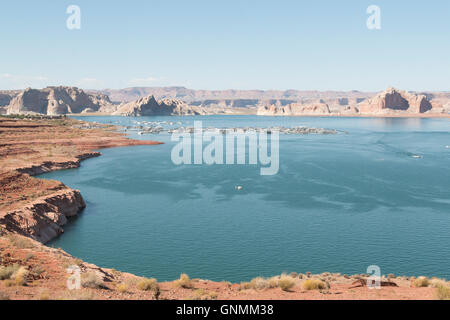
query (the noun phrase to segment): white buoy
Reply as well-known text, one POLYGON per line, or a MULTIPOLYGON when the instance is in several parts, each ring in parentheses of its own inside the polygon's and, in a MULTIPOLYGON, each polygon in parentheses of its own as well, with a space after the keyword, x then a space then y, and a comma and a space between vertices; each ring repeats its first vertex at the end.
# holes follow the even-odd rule
POLYGON ((236 190, 240 191, 241 190, 244 188, 241 186, 236 186, 236 188, 235 186, 236 190))

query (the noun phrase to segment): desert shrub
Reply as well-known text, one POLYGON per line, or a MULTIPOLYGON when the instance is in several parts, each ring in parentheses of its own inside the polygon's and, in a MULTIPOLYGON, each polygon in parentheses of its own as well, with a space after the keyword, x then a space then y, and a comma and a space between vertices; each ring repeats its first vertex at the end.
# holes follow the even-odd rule
POLYGON ((24 261, 27 262, 33 258, 34 258, 34 255, 32 253, 28 253, 25 258, 24 261))
POLYGON ((267 288, 275 288, 279 286, 279 278, 281 277, 276 276, 274 277, 270 277, 272 278, 267 279, 267 288))
POLYGON ((0 267, 0 280, 5 280, 9 279, 13 276, 14 272, 15 274, 20 267, 21 266, 14 264, 16 265, 5 266, 7 267, 1 266, 0 267))
POLYGON ((159 286, 156 279, 153 278, 149 279, 143 278, 137 285, 138 289, 144 291, 155 291, 160 288, 159 287, 159 286))
POLYGON ((259 290, 265 289, 269 287, 269 284, 267 280, 261 277, 259 277, 252 279, 250 282, 250 286, 252 289, 259 290))
POLYGON ((113 268, 112 270, 111 268, 111 271, 114 277, 119 277, 121 274, 121 272, 113 268))
POLYGON ((443 285, 446 286, 447 284, 448 283, 444 280, 436 278, 432 278, 434 279, 431 279, 429 286, 434 287, 432 288, 437 288, 443 285))
POLYGON ((15 280, 9 279, 5 280, 4 279, 3 284, 7 287, 11 287, 16 285, 16 284, 15 280))
POLYGON ((27 238, 22 236, 16 235, 9 235, 8 238, 12 245, 20 249, 29 249, 34 248, 34 246, 30 239, 27 238))
POLYGON ((282 276, 278 281, 278 286, 284 291, 288 291, 293 287, 295 286, 295 282, 292 277, 284 276, 282 276))
POLYGON ((423 277, 419 277, 413 281, 413 286, 416 287, 428 287, 430 283, 428 279, 428 278, 421 276, 423 277))
POLYGON ((202 289, 196 289, 192 297, 192 300, 216 300, 218 296, 216 292, 209 291, 202 289))
POLYGON ((90 272, 89 272, 82 274, 81 279, 81 285, 86 288, 93 288, 95 289, 100 288, 103 286, 103 282, 97 274, 97 273, 92 271, 90 272))
POLYGON ((127 292, 129 288, 127 284, 123 283, 119 284, 117 286, 117 291, 121 293, 123 293, 127 292))
POLYGON ((31 273, 35 274, 35 275, 39 276, 45 271, 41 265, 37 265, 32 268, 31 273))
POLYGON ((284 275, 268 278, 258 277, 253 279, 249 282, 241 282, 240 286, 241 290, 252 289, 259 290, 275 288, 279 287, 286 291, 293 287, 296 283, 292 277, 282 274, 284 275))
POLYGON ((81 260, 82 259, 76 258, 73 260, 73 264, 78 266, 82 266, 83 265, 83 261, 81 260))
POLYGON ((13 276, 16 285, 21 286, 25 285, 26 281, 26 279, 29 273, 27 269, 21 266, 13 276))
POLYGON ((48 292, 46 291, 42 291, 39 296, 39 300, 50 300, 50 296, 48 292))
POLYGON ((437 296, 439 300, 450 300, 450 287, 447 283, 443 284, 442 283, 437 286, 437 296))
POLYGON ((308 290, 322 290, 327 289, 328 286, 327 285, 324 281, 317 279, 309 279, 305 281, 302 284, 303 289, 308 290))
POLYGON ((240 289, 243 290, 251 289, 250 282, 241 282, 240 285, 240 289))
POLYGON ((190 289, 193 288, 193 284, 192 281, 187 274, 181 274, 179 279, 175 281, 175 285, 179 287, 184 288, 190 289))

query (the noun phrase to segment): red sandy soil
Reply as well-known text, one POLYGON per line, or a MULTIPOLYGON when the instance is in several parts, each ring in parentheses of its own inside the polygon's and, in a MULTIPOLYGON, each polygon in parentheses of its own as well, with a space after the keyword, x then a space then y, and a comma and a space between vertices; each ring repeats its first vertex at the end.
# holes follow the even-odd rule
MULTIPOLYGON (((154 291, 144 291, 138 289, 138 285, 142 278, 126 273, 109 269, 103 269, 84 262, 71 256, 60 249, 50 248, 20 235, 5 235, 0 238, 0 265, 6 266, 15 264, 23 266, 29 271, 25 285, 11 284, 9 280, 0 281, 0 297, 12 299, 35 299, 39 300, 50 299, 54 300, 65 299, 133 300, 150 299, 155 299, 154 291), (69 275, 65 269, 73 264, 80 267, 83 273, 97 273, 100 283, 98 288, 85 288, 71 291, 67 289, 66 284, 69 275), (120 286, 126 289, 121 293, 120 286)), ((301 275, 301 280, 298 275, 288 276, 295 282, 295 286, 288 291, 284 291, 279 288, 267 289, 243 289, 240 284, 233 284, 226 282, 215 282, 198 279, 191 280, 192 288, 181 288, 174 282, 159 283, 160 291, 159 299, 181 299, 260 300, 343 300, 354 299, 363 300, 370 299, 395 300, 436 299, 436 289, 431 287, 416 288, 411 285, 413 279, 402 277, 388 279, 399 287, 381 287, 381 289, 369 289, 354 282, 359 278, 365 279, 363 275, 349 277, 337 274, 323 274, 321 275, 301 275), (330 288, 323 290, 304 290, 301 284, 308 279, 322 279, 330 284, 330 288)))
POLYGON ((101 268, 77 259, 60 249, 51 248, 29 238, 27 234, 21 236, 1 223, 1 217, 12 210, 23 208, 38 198, 43 198, 70 189, 60 182, 38 179, 29 175, 47 171, 78 167, 82 159, 93 156, 99 156, 92 149, 143 144, 159 144, 156 142, 131 140, 116 132, 113 126, 101 126, 94 128, 83 122, 69 119, 53 120, 4 120, 0 118, 0 299, 98 299, 102 300, 147 299, 259 299, 268 300, 275 299, 314 300, 333 299, 437 299, 437 289, 430 287, 417 288, 412 286, 413 277, 392 277, 382 280, 398 286, 383 287, 378 290, 371 290, 359 283, 357 279, 364 279, 361 283, 365 283, 365 275, 347 276, 338 274, 302 275, 293 274, 289 276, 294 285, 288 292, 279 288, 263 289, 247 289, 245 285, 194 279, 189 282, 190 288, 182 288, 175 282, 158 283, 159 290, 154 289, 147 291, 140 290, 138 286, 142 278, 134 275, 114 270, 101 268), (68 290, 66 284, 69 275, 66 271, 67 267, 76 265, 82 270, 82 276, 93 275, 96 280, 94 288, 83 288, 79 290, 68 290), (309 279, 320 279, 329 284, 329 288, 321 290, 304 290, 303 283, 309 279), (3 269, 14 265, 21 266, 25 276, 22 282, 15 273, 6 279, 1 279, 3 269))

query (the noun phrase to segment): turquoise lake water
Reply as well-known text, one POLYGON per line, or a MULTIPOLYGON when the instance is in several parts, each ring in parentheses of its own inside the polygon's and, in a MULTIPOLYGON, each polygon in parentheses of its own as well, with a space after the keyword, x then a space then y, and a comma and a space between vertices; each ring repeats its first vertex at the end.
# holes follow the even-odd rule
POLYGON ((141 136, 132 130, 129 137, 162 141, 164 145, 117 148, 102 150, 102 157, 87 160, 77 169, 49 173, 39 177, 60 180, 69 186, 80 190, 87 204, 82 214, 64 227, 66 233, 49 244, 94 264, 157 279, 161 281, 176 279, 182 272, 194 277, 213 280, 244 281, 259 276, 271 276, 287 272, 339 272, 343 274, 364 274, 369 265, 379 265, 383 274, 436 276, 450 279, 450 146, 450 122, 446 119, 302 118, 291 118, 244 116, 200 116, 196 117, 151 117, 133 118, 111 117, 78 117, 84 120, 133 126, 135 121, 163 121, 182 122, 182 126, 192 126, 195 120, 203 120, 203 127, 287 126, 304 126, 336 129, 347 132, 334 135, 280 135, 280 167, 277 175, 261 177, 259 165, 174 165, 171 160, 171 150, 175 144, 167 133, 141 136))

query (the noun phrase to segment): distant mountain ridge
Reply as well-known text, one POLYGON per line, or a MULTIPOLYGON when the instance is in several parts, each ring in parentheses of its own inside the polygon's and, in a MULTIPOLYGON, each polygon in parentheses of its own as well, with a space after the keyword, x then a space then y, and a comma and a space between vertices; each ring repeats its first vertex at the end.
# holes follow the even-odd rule
POLYGON ((28 88, 24 90, 0 91, 0 114, 25 114, 32 113, 52 115, 90 113, 110 114, 131 116, 156 115, 234 114, 283 115, 341 115, 345 116, 354 115, 385 115, 390 113, 399 114, 450 114, 450 92, 431 92, 417 93, 398 90, 392 88, 380 93, 371 93, 356 91, 310 91, 288 90, 284 91, 270 90, 195 90, 182 87, 164 87, 130 88, 115 90, 84 90, 74 87, 59 86, 40 89, 34 89, 28 88))
POLYGON ((338 104, 340 100, 360 101, 376 95, 376 93, 367 93, 356 91, 351 91, 347 92, 341 91, 311 91, 289 90, 284 91, 276 90, 200 90, 188 89, 184 87, 132 87, 118 90, 110 89, 89 92, 108 95, 112 101, 119 103, 125 103, 133 101, 143 97, 152 95, 157 99, 178 99, 190 104, 199 106, 222 105, 222 106, 235 107, 256 106, 262 103, 286 105, 290 103, 299 102, 299 103, 318 102, 322 99, 333 101, 338 104))

